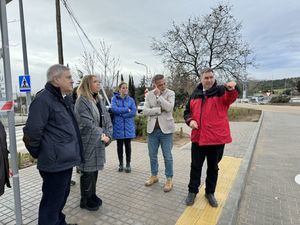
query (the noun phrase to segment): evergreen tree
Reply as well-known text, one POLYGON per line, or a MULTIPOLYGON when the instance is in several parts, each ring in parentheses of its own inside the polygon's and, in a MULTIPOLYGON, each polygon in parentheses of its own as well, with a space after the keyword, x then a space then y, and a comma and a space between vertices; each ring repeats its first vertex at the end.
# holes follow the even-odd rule
POLYGON ((123 74, 121 74, 121 82, 124 82, 123 74))
POLYGON ((141 102, 145 101, 145 97, 144 93, 146 88, 146 78, 144 75, 143 78, 142 78, 138 87, 136 91, 137 91, 136 94, 136 98, 137 102, 141 102))
POLYGON ((130 74, 129 73, 128 84, 128 90, 130 90, 131 84, 130 74))
POLYGON ((129 77, 129 81, 128 85, 129 93, 130 96, 135 99, 135 88, 133 78, 130 74, 129 77))

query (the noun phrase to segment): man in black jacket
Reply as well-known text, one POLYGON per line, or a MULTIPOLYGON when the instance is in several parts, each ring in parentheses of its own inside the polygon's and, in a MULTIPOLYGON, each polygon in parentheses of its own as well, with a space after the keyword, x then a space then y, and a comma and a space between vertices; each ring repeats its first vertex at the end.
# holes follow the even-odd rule
POLYGON ((5 128, 0 120, 0 197, 4 192, 5 185, 8 187, 12 187, 10 186, 9 175, 9 171, 8 154, 7 145, 5 128))
POLYGON ((72 171, 72 167, 79 165, 82 159, 82 144, 78 126, 70 102, 64 98, 72 92, 73 81, 69 68, 62 65, 57 64, 50 67, 47 72, 47 82, 44 90, 37 94, 33 102, 31 103, 27 122, 23 130, 24 134, 23 140, 28 150, 33 157, 37 159, 37 167, 43 180, 42 192, 43 193, 39 208, 39 216, 38 221, 39 225, 66 225, 65 216, 62 212, 70 191, 70 186, 72 171))

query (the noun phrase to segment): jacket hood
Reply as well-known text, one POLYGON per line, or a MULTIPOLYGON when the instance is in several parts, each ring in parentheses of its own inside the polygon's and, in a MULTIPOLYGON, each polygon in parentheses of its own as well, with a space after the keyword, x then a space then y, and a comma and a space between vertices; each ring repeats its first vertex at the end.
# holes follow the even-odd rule
POLYGON ((225 91, 225 87, 222 85, 217 85, 217 81, 215 81, 215 82, 211 88, 205 91, 205 95, 203 91, 203 86, 201 82, 197 87, 194 92, 194 94, 200 97, 205 97, 203 96, 211 97, 217 95, 223 95, 221 94, 225 91))
POLYGON ((120 96, 120 93, 118 92, 114 92, 113 94, 115 97, 120 96))
MULTIPOLYGON (((114 92, 114 96, 117 98, 118 98, 122 99, 120 93, 118 92, 114 92)), ((124 98, 126 98, 130 95, 127 94, 127 96, 126 94, 124 98)))

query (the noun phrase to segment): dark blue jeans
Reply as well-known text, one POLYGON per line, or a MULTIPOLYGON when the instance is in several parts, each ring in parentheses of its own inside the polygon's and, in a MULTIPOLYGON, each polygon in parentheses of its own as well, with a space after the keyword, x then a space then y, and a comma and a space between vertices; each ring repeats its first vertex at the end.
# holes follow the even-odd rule
POLYGON ((214 194, 216 186, 218 177, 218 164, 221 160, 223 155, 224 149, 225 144, 219 145, 200 146, 196 143, 192 143, 191 153, 192 163, 191 161, 190 181, 188 186, 189 188, 189 192, 198 193, 201 180, 201 174, 202 168, 205 158, 207 159, 206 186, 205 192, 208 194, 214 194))
POLYGON ((66 225, 65 216, 62 212, 68 197, 70 190, 70 184, 72 173, 72 168, 69 169, 64 171, 51 173, 52 172, 48 172, 40 171, 40 174, 43 180, 42 191, 43 192, 42 197, 39 208, 39 212, 38 225, 66 225))

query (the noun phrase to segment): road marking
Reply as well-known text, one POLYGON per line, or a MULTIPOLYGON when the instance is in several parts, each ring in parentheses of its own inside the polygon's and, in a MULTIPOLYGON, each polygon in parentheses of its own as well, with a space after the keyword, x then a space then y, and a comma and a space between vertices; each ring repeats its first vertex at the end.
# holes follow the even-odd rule
POLYGON ((197 195, 194 205, 187 207, 183 213, 177 221, 176 225, 211 225, 217 223, 220 216, 233 183, 235 179, 241 163, 242 159, 228 156, 224 156, 219 165, 220 170, 219 171, 219 175, 218 182, 215 195, 218 201, 219 206, 216 208, 211 207, 204 196, 205 192, 204 184, 197 195))

